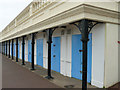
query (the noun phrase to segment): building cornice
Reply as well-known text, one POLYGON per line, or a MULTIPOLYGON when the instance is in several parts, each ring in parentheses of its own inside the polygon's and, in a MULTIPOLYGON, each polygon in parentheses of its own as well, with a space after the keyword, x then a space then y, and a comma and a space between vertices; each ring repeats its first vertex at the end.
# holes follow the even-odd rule
MULTIPOLYGON (((81 4, 81 5, 75 7, 60 13, 54 16, 48 18, 42 21, 36 23, 36 22, 33 23, 29 26, 25 28, 20 29, 22 30, 17 30, 17 32, 13 33, 15 31, 15 29, 12 31, 13 32, 8 34, 10 35, 5 35, 7 36, 2 39, 5 40, 14 38, 19 37, 23 35, 28 34, 35 32, 41 31, 46 29, 49 28, 62 25, 65 24, 66 24, 80 20, 86 18, 92 20, 103 22, 108 23, 106 22, 110 23, 119 24, 118 19, 118 15, 120 14, 116 11, 114 11, 106 9, 93 6, 85 4, 81 4)), ((32 20, 34 18, 28 18, 32 20)))

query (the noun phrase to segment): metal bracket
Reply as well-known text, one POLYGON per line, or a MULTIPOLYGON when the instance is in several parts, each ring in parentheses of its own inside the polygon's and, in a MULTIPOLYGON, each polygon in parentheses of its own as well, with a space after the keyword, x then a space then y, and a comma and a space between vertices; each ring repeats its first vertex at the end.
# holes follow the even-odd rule
MULTIPOLYGON (((94 26, 100 23, 102 23, 97 21, 88 20, 88 33, 90 33, 90 32, 94 26)), ((81 21, 82 21, 82 20, 75 22, 69 24, 72 24, 76 26, 79 30, 82 34, 83 28, 82 29, 83 24, 81 21)))
POLYGON ((67 26, 60 26, 62 27, 58 27, 61 28, 67 28, 67 26))
MULTIPOLYGON (((53 33, 58 27, 53 27, 55 28, 50 28, 51 32, 50 34, 52 35, 53 33)), ((49 32, 46 33, 49 35, 49 32)), ((47 31, 48 31, 48 30, 47 29, 47 31)))
POLYGON ((59 27, 53 27, 55 28, 50 28, 46 30, 42 31, 47 33, 48 39, 47 43, 52 43, 52 40, 48 40, 53 37, 52 36, 53 32, 59 27))

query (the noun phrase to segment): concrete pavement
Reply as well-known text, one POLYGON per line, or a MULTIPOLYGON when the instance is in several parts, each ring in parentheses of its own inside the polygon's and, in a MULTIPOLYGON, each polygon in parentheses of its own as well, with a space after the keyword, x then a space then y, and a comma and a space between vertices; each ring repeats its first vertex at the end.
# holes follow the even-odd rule
POLYGON ((4 56, 2 56, 2 88, 61 88, 56 85, 50 82, 46 79, 45 79, 42 77, 41 77, 34 73, 30 71, 25 68, 22 67, 14 62, 13 62, 9 59, 4 56))

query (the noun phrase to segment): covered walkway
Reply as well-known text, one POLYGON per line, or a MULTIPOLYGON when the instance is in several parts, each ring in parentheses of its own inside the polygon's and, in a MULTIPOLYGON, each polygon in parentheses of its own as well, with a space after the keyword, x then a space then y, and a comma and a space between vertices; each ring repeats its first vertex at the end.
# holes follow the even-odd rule
POLYGON ((58 86, 50 82, 46 79, 45 79, 30 71, 25 68, 24 68, 17 64, 13 62, 11 62, 13 61, 9 59, 4 56, 2 56, 2 88, 59 88, 58 86))
MULTIPOLYGON (((22 63, 22 62, 20 59, 19 62, 15 62, 17 61, 15 60, 10 59, 3 55, 2 57, 3 65, 2 63, 3 69, 2 68, 3 73, 1 74, 3 74, 2 78, 3 78, 2 84, 3 82, 3 88, 82 88, 82 81, 80 80, 68 77, 66 77, 57 72, 56 72, 52 70, 52 76, 55 78, 51 80, 45 79, 46 75, 47 77, 47 69, 45 69, 37 65, 35 65, 35 70, 31 71, 31 63, 29 62, 25 62, 25 65, 21 65, 22 63)), ((89 84, 88 84, 88 88, 97 88, 93 86, 89 84)))

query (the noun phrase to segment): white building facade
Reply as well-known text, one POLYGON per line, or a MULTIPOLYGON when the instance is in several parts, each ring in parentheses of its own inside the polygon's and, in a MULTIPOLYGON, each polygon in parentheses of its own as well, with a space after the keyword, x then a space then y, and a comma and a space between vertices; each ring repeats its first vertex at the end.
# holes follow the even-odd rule
MULTIPOLYGON (((24 57, 26 62, 32 62, 31 59, 31 53, 32 55, 31 47, 32 49, 31 42, 31 34, 36 32, 35 36, 34 53, 34 63, 35 65, 39 65, 44 68, 48 69, 48 35, 44 30, 55 27, 61 27, 56 29, 53 33, 52 37, 51 54, 51 69, 65 76, 72 77, 82 80, 82 51, 81 53, 82 48, 81 33, 77 27, 71 23, 85 19, 100 22, 100 23, 94 26, 91 31, 89 35, 88 48, 88 60, 87 69, 88 71, 87 82, 97 87, 102 88, 104 87, 107 88, 119 82, 120 82, 120 69, 118 65, 120 64, 120 45, 119 41, 120 41, 119 16, 119 12, 118 7, 119 7, 119 3, 115 1, 103 2, 69 2, 69 0, 66 0, 66 2, 57 1, 56 3, 49 0, 43 3, 37 2, 33 2, 28 5, 4 30, 0 33, 2 37, 0 37, 0 43, 11 40, 10 41, 10 56, 12 56, 12 46, 11 44, 13 39, 16 44, 16 38, 18 38, 18 58, 22 60, 22 36, 25 36, 24 53, 24 57), (66 27, 62 28, 60 28, 64 26, 66 27)), ((14 48, 13 53, 16 58, 16 49, 15 43, 13 49, 14 48)))

